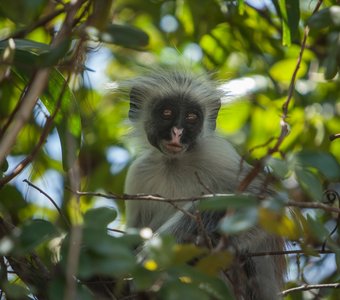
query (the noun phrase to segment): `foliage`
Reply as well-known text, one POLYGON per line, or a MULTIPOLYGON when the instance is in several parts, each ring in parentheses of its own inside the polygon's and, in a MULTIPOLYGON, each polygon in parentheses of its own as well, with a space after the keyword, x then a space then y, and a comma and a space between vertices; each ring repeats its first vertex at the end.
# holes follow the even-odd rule
POLYGON ((141 66, 186 64, 195 72, 210 71, 228 92, 218 120, 218 132, 234 143, 240 152, 258 168, 268 165, 271 181, 275 176, 282 183, 280 196, 260 202, 248 195, 227 195, 203 198, 200 209, 233 210, 234 214, 225 216, 219 229, 226 235, 236 234, 257 224, 269 231, 287 238, 291 245, 290 270, 286 285, 286 299, 337 299, 339 292, 340 244, 338 227, 340 194, 340 95, 339 82, 340 60, 340 6, 337 0, 289 0, 255 1, 204 0, 200 1, 90 0, 64 1, 42 0, 26 1, 0 1, 0 283, 0 299, 97 299, 105 294, 115 298, 124 298, 132 285, 134 296, 149 299, 233 299, 218 275, 221 270, 229 267, 234 255, 228 251, 214 251, 193 245, 178 245, 167 235, 150 240, 148 231, 123 233, 124 217, 123 184, 128 163, 133 158, 135 146, 125 136, 130 131, 126 118, 128 105, 124 95, 105 90, 89 80, 105 56, 106 80, 113 82, 112 86, 138 73, 141 66), (140 262, 134 255, 136 246, 146 241, 144 261, 140 262), (77 190, 95 191, 86 195, 76 194, 77 190), (294 206, 294 213, 287 214, 286 206, 294 206), (201 257, 195 265, 186 263, 201 257))

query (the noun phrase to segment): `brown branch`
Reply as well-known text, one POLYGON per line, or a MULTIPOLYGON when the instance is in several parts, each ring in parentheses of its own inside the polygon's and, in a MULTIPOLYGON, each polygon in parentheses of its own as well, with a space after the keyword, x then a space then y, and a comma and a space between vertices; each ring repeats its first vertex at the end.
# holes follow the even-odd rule
MULTIPOLYGON (((232 194, 208 194, 200 195, 195 197, 171 198, 165 198, 158 195, 146 195, 142 194, 130 195, 125 194, 121 195, 117 194, 107 194, 96 192, 85 192, 75 191, 69 190, 73 193, 80 197, 87 196, 93 196, 105 198, 115 200, 121 200, 126 201, 124 200, 138 201, 142 200, 149 201, 165 202, 169 203, 180 202, 193 202, 197 201, 204 200, 208 201, 210 199, 217 198, 230 197, 232 194)), ((287 201, 284 205, 288 207, 295 207, 315 209, 321 209, 325 211, 330 212, 340 213, 340 208, 333 207, 322 203, 311 202, 307 202, 287 201)))
POLYGON ((330 141, 332 141, 336 139, 340 138, 340 133, 335 133, 337 134, 333 134, 329 136, 330 141))
MULTIPOLYGON (((285 250, 281 251, 276 251, 264 252, 260 252, 248 253, 244 255, 252 257, 263 256, 271 256, 290 255, 295 255, 293 254, 299 255, 303 254, 307 255, 305 250, 285 250)), ((319 254, 334 254, 335 252, 331 250, 315 249, 311 250, 319 254)))
POLYGON ((68 5, 66 3, 64 8, 54 10, 51 14, 45 16, 40 19, 35 23, 31 25, 26 28, 15 33, 10 37, 8 38, 12 38, 14 39, 18 38, 22 38, 37 28, 45 25, 64 12, 65 12, 66 8, 68 5))
POLYGON ((27 91, 24 95, 22 101, 23 104, 21 106, 18 110, 12 122, 3 136, 0 145, 0 166, 4 159, 10 152, 16 140, 19 133, 24 125, 28 122, 29 118, 38 98, 41 94, 45 88, 47 84, 50 71, 46 68, 37 71, 27 89, 27 91))
POLYGON ((289 207, 310 208, 308 209, 321 209, 325 211, 330 212, 340 213, 340 208, 338 208, 326 205, 326 204, 314 202, 304 202, 292 201, 288 201, 285 205, 289 207))
POLYGON ((45 142, 48 135, 52 127, 54 119, 59 111, 61 106, 62 98, 66 89, 66 87, 69 81, 70 75, 65 82, 63 86, 63 88, 59 96, 59 98, 56 104, 56 108, 52 115, 48 117, 47 118, 43 130, 41 134, 38 142, 33 149, 30 154, 23 159, 14 169, 11 173, 7 175, 0 179, 0 188, 6 184, 19 174, 25 169, 28 164, 32 162, 38 153, 45 142))
POLYGON ((77 287, 76 281, 74 279, 78 269, 80 252, 82 237, 83 234, 81 226, 72 226, 70 234, 70 241, 67 258, 66 281, 66 288, 64 292, 64 297, 63 299, 67 300, 71 300, 76 299, 77 287))
POLYGON ((306 291, 314 289, 318 289, 329 288, 336 289, 340 288, 340 283, 331 283, 327 284, 315 284, 311 285, 307 284, 289 289, 281 292, 280 295, 285 296, 289 294, 290 293, 297 291, 306 291))

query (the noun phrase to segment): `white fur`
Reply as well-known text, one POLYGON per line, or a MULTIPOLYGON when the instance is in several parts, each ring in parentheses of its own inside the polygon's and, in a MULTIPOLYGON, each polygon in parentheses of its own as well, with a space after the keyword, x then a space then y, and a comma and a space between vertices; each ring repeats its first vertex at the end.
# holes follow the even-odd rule
MULTIPOLYGON (((177 74, 185 79, 180 85, 176 82, 174 73, 159 72, 152 76, 144 77, 134 82, 139 86, 137 106, 135 113, 140 115, 135 121, 136 134, 144 151, 131 165, 126 178, 125 189, 125 194, 155 194, 169 199, 200 196, 209 193, 234 193, 239 183, 248 171, 250 167, 244 162, 240 167, 240 157, 230 143, 217 136, 211 126, 212 116, 216 117, 216 113, 219 107, 219 92, 201 77, 195 78, 185 74, 177 74), (152 105, 152 99, 160 99, 179 91, 190 94, 190 98, 198 102, 202 107, 205 113, 205 119, 204 128, 195 145, 190 151, 175 155, 166 155, 148 144, 144 130, 145 123, 150 116, 150 105, 152 105)), ((132 200, 126 202, 127 228, 132 227, 136 228, 149 227, 157 234, 162 233, 173 233, 180 242, 185 230, 190 230, 196 225, 170 204, 152 201, 140 201, 132 200)), ((280 273, 276 258, 270 257, 259 257, 252 259, 252 264, 257 273, 246 284, 243 279, 245 271, 240 270, 243 275, 238 274, 238 270, 229 270, 230 274, 237 277, 240 282, 241 293, 248 293, 237 299, 252 300, 272 300, 279 299, 280 273), (253 291, 249 294, 249 286, 253 287, 253 291)), ((256 227, 238 236, 229 238, 233 248, 237 251, 242 253, 280 250, 281 241, 269 235, 259 228, 256 227)), ((260 180, 256 179, 248 188, 247 192, 258 193, 261 188, 260 180)), ((186 203, 175 203, 186 210, 192 209, 194 204, 190 202, 186 203)), ((205 220, 209 225, 218 223, 218 214, 214 220, 205 220)), ((207 218, 215 218, 213 214, 207 218)))

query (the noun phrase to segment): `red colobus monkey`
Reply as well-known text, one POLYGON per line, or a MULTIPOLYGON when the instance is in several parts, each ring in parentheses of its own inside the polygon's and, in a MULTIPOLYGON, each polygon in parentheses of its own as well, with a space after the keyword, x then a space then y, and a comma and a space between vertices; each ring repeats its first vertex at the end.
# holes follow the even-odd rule
MULTIPOLYGON (((216 120, 221 104, 221 93, 212 82, 204 77, 193 75, 186 71, 168 70, 158 70, 137 79, 131 84, 129 117, 133 124, 144 150, 138 158, 133 162, 128 171, 125 188, 126 194, 157 194, 167 198, 196 197, 208 192, 202 185, 202 181, 213 193, 234 193, 241 179, 249 170, 250 166, 244 165, 240 177, 240 157, 230 143, 215 134, 216 120)), ((249 257, 239 266, 226 271, 228 280, 233 289, 237 299, 250 300, 271 300, 280 299, 279 293, 282 283, 284 264, 280 256, 249 257)), ((140 228, 149 227, 156 233, 171 233, 179 243, 197 241, 201 232, 196 221, 167 203, 148 201, 126 201, 127 228, 140 228)), ((252 252, 265 252, 283 250, 282 240, 267 233, 257 226, 239 235, 228 237, 228 244, 240 255, 252 252)), ((201 217, 204 228, 216 245, 218 241, 218 225, 225 212, 203 211, 201 217)), ((263 186, 259 179, 252 182, 247 189, 248 193, 259 194, 263 186)), ((194 203, 176 203, 188 211, 196 211, 194 203)))

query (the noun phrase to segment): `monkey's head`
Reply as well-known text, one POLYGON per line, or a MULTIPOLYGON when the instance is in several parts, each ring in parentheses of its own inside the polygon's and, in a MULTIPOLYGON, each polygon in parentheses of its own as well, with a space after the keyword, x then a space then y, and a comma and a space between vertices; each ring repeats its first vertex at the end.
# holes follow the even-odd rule
POLYGON ((136 122, 136 126, 142 128, 150 144, 158 149, 163 153, 167 155, 176 156, 191 150, 195 145, 200 137, 212 133, 215 129, 217 116, 221 103, 221 94, 208 79, 201 77, 196 77, 185 71, 160 71, 158 70, 148 75, 135 80, 130 93, 130 104, 129 117, 131 121, 136 122))

